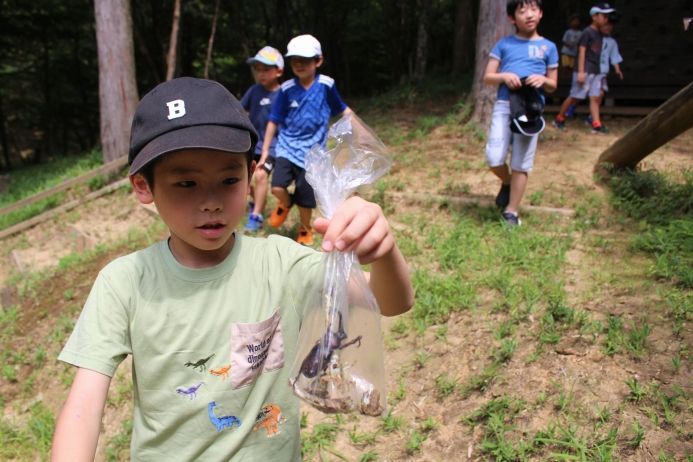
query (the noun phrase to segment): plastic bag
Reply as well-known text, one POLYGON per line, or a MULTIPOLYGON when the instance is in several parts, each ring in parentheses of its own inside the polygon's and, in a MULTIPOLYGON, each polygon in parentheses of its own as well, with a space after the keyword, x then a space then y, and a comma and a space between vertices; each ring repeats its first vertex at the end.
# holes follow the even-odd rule
MULTIPOLYGON (((333 251, 327 255, 321 301, 306 314, 299 336, 298 351, 289 382, 295 394, 316 408, 327 413, 359 412, 366 415, 377 416, 384 412, 386 404, 386 389, 379 307, 362 271, 355 253, 333 251)), ((306 179, 314 187, 318 208, 324 217, 331 218, 337 207, 362 186, 372 184, 389 170, 391 162, 384 145, 372 131, 356 115, 347 115, 331 126, 328 135, 328 151, 316 145, 306 156, 306 179)))

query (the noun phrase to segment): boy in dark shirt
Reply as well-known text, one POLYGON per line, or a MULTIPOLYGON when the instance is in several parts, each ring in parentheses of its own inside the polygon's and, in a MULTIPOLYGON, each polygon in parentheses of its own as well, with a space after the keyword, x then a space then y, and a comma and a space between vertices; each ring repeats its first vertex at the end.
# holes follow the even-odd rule
MULTIPOLYGON (((273 104, 277 97, 280 87, 279 79, 283 73, 284 61, 280 52, 273 47, 265 46, 253 57, 246 60, 253 67, 253 73, 257 83, 247 90, 240 102, 249 113, 250 120, 258 133, 258 141, 254 154, 254 161, 260 162, 266 127, 273 104)), ((251 192, 252 198, 247 222, 244 229, 249 232, 259 231, 262 227, 264 219, 263 214, 269 188, 269 176, 274 165, 274 151, 276 144, 276 139, 272 138, 269 150, 269 154, 262 167, 255 170, 253 177, 255 184, 251 192)))
POLYGON ((554 126, 560 129, 565 129, 566 111, 579 100, 589 97, 593 133, 606 133, 606 128, 602 125, 599 112, 599 106, 603 83, 603 77, 600 71, 600 65, 602 45, 602 35, 599 29, 608 23, 608 15, 616 10, 608 3, 599 3, 590 9, 592 24, 584 30, 579 41, 578 55, 576 72, 574 73, 570 95, 563 103, 559 112, 554 121, 554 126))

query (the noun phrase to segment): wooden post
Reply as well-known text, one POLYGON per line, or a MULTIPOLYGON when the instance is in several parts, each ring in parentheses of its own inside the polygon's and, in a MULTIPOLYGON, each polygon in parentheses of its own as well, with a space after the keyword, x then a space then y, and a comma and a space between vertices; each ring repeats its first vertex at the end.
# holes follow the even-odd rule
POLYGON ((693 126, 693 81, 683 89, 674 95, 652 112, 601 154, 595 166, 595 173, 606 179, 609 175, 608 168, 612 166, 616 168, 634 168, 640 161, 662 145, 693 126))

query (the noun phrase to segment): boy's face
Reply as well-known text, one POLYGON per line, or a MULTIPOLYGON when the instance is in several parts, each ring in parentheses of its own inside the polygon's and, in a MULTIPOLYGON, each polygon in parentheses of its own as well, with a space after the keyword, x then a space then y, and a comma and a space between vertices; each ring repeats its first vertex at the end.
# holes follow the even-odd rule
POLYGON ((572 29, 579 29, 580 27, 580 19, 578 18, 573 18, 570 22, 570 24, 569 24, 572 29))
POLYGON ((601 28, 602 27, 608 23, 608 15, 607 15, 603 13, 597 13, 592 16, 593 23, 597 25, 597 26, 601 28))
POLYGON ((600 32, 604 35, 610 35, 613 31, 614 26, 612 22, 607 22, 607 23, 600 27, 600 32))
POLYGON ((264 87, 273 87, 278 84, 278 80, 282 74, 282 70, 274 66, 270 66, 260 63, 254 63, 252 68, 256 81, 264 87))
POLYGON ((543 15, 543 13, 539 6, 532 2, 533 3, 526 3, 519 6, 516 10, 514 15, 511 19, 513 23, 516 27, 520 35, 531 35, 536 31, 539 23, 543 15))
POLYGON ((154 166, 154 188, 150 188, 143 176, 139 173, 132 176, 131 181, 138 199, 144 204, 154 202, 161 217, 170 230, 170 247, 174 255, 181 264, 195 268, 212 266, 222 262, 233 248, 233 232, 245 214, 249 173, 245 154, 239 154, 201 149, 192 149, 165 154, 154 166))
POLYGON ((290 62, 294 75, 302 81, 306 81, 311 80, 315 76, 317 69, 322 63, 322 57, 318 58, 291 57, 290 62))

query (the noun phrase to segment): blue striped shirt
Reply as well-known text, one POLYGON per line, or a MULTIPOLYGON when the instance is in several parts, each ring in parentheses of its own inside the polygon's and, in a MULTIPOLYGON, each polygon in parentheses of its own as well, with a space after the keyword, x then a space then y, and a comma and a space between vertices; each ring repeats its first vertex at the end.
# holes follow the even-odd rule
POLYGON ((269 120, 281 126, 275 151, 276 156, 286 158, 294 164, 305 169, 305 154, 315 145, 325 146, 330 117, 340 115, 347 107, 338 92, 334 80, 328 76, 317 74, 313 83, 308 89, 303 88, 297 78, 286 81, 281 86, 278 97, 272 106, 272 111, 269 120))

